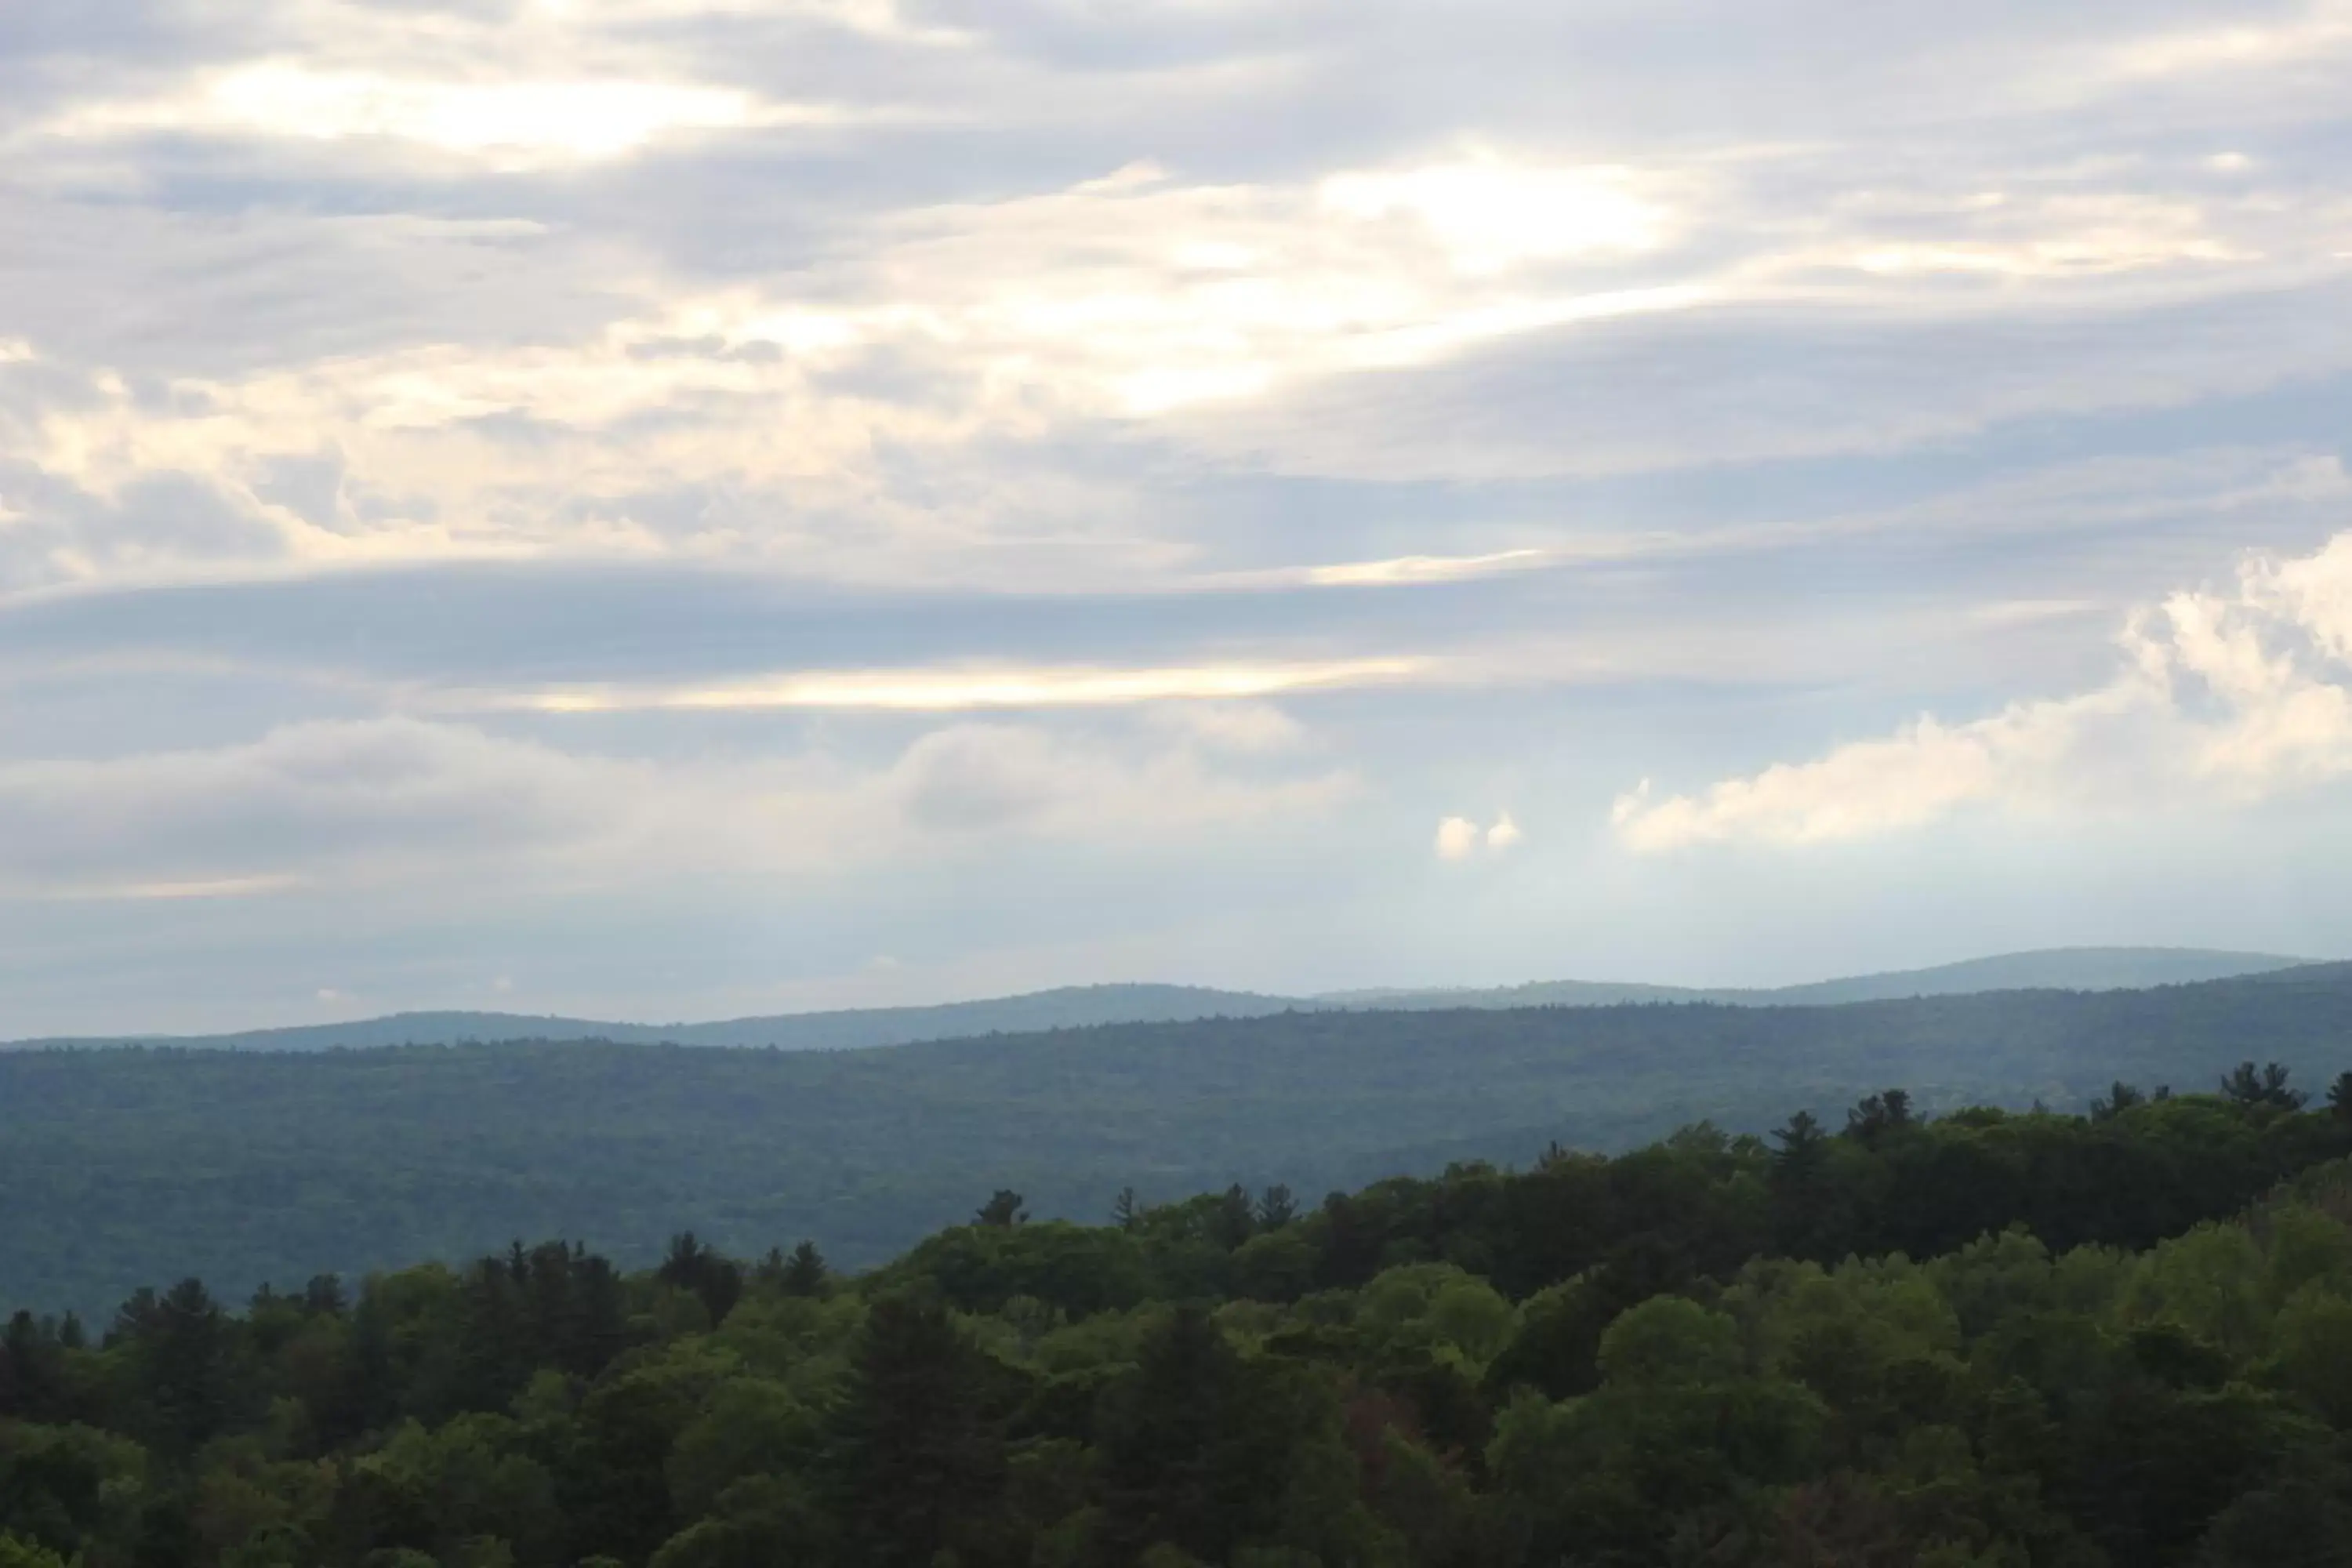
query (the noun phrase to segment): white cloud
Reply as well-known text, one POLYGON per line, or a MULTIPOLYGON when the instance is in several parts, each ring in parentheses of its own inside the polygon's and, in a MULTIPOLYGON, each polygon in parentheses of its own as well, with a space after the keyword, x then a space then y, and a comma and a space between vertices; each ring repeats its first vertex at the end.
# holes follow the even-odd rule
POLYGON ((1266 701, 1195 700, 1161 706, 1153 710, 1160 722, 1204 747, 1241 754, 1274 754, 1297 748, 1306 741, 1306 729, 1286 712, 1266 701))
POLYGON ((1467 860, 1482 850, 1493 856, 1507 852, 1521 842, 1524 835, 1508 812, 1500 814, 1492 825, 1483 829, 1473 819, 1452 816, 1440 822, 1433 847, 1441 858, 1451 861, 1467 860))
POLYGON ((1885 738, 1846 743, 1809 763, 1777 764, 1749 777, 1727 779, 1695 795, 1655 796, 1647 784, 1617 799, 1612 816, 1620 841, 1640 853, 1717 842, 1823 843, 1919 828, 1971 805, 2040 811, 2082 808, 2105 811, 2192 802, 2242 803, 2352 773, 2352 533, 2343 533, 2309 557, 2248 561, 2233 591, 2183 590, 2132 617, 2121 638, 2125 666, 2107 685, 2073 697, 2018 702, 1996 715, 1952 725, 1927 716, 1885 738))
POLYGON ((1325 206, 1355 218, 1374 220, 1409 214, 1425 226, 1463 271, 1496 273, 1518 264, 1601 252, 1638 253, 1656 248, 1665 241, 1672 219, 1664 206, 1638 194, 1644 181, 1626 169, 1532 168, 1489 157, 1468 162, 1337 175, 1323 182, 1318 194, 1325 206))

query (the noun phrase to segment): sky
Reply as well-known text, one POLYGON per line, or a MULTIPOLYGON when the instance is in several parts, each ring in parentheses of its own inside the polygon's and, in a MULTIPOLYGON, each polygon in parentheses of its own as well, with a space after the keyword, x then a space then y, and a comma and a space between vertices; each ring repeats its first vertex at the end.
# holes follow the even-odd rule
POLYGON ((10 0, 0 7, 0 1036, 299 1024, 428 1005, 681 1020, 1146 978, 1283 991, 1579 978, 1764 984, 2054 944, 2165 943, 2352 956, 2352 5, 2345 0, 1951 5, 1626 0, 10 0))

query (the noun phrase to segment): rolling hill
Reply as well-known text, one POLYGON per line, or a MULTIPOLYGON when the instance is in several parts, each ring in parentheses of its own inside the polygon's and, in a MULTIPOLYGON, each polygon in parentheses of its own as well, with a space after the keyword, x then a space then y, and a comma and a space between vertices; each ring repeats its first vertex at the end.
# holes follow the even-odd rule
POLYGON ((476 1011, 405 1012, 365 1020, 190 1037, 142 1036, 28 1039, 0 1045, 1 1049, 151 1044, 237 1051, 300 1051, 531 1039, 812 1050, 835 1050, 1108 1025, 1255 1017, 1293 1011, 1366 1010, 1415 1011, 1704 1002, 1743 1006, 1810 1005, 2018 989, 2107 990, 2190 983, 2288 969, 2308 961, 2277 955, 2167 948, 2071 948, 1989 957, 1927 969, 1861 975, 1772 989, 1704 989, 1624 983, 1559 981, 1484 989, 1373 990, 1289 996, 1169 984, 1101 984, 941 1005, 825 1011, 697 1023, 656 1024, 476 1011))
POLYGON ((698 1023, 649 1024, 478 1011, 404 1012, 366 1020, 191 1037, 143 1036, 33 1039, 15 1042, 6 1048, 100 1047, 146 1044, 216 1050, 288 1052, 532 1039, 807 1050, 852 1049, 948 1038, 1132 1023, 1256 1016, 1311 1005, 1293 999, 1180 985, 1103 984, 936 1005, 826 1011, 698 1023))
POLYGON ((1861 1094, 1899 1085, 1930 1110, 1974 1102, 2078 1107, 2117 1078, 2195 1089, 2243 1057, 2283 1061, 2310 1088, 2352 1066, 2352 964, 2145 990, 2009 992, 1816 1006, 1649 1005, 1280 1014, 1253 1018, 1120 1025, 837 1052, 703 1050, 630 1044, 534 1042, 321 1052, 24 1051, 0 1060, 0 1302, 103 1310, 132 1285, 192 1268, 232 1293, 323 1267, 351 1273, 422 1257, 464 1257, 521 1237, 571 1236, 635 1261, 687 1226, 739 1253, 812 1237, 845 1265, 878 1262, 1005 1186, 1023 1191, 1038 1215, 1098 1215, 1122 1185, 1156 1196, 1283 1181, 1306 1194, 1468 1158, 1523 1162, 1550 1144, 1619 1151, 1698 1119, 1759 1131, 1807 1107, 1832 1122, 1861 1094))

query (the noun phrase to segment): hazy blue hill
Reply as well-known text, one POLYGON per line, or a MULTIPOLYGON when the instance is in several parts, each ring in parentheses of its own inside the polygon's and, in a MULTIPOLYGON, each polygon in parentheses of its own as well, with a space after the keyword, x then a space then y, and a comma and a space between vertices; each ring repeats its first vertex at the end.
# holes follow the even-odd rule
POLYGON ((411 1012, 360 1021, 196 1037, 144 1037, 16 1041, 16 1048, 150 1044, 242 1051, 299 1051, 527 1039, 804 1049, 841 1049, 896 1045, 933 1039, 1131 1023, 1262 1016, 1307 1005, 1292 999, 1199 987, 1157 984, 1107 984, 1063 988, 1003 998, 926 1006, 841 1010, 688 1024, 646 1024, 488 1012, 446 1011, 411 1012))
POLYGON ((1647 1002, 1706 1002, 1738 1005, 1806 1005, 2027 989, 2099 991, 2189 984, 2279 971, 2308 963, 2310 960, 2279 955, 2210 950, 2133 947, 2089 947, 2044 950, 1994 956, 1916 970, 1874 973, 1774 988, 1697 988, 1602 982, 1555 981, 1486 989, 1378 990, 1328 994, 1313 999, 1325 1005, 1398 1010, 1428 1010, 1457 1007, 1602 1006, 1647 1002))
POLYGON ((1657 1002, 1738 1001, 1768 994, 1723 991, 1643 984, 1562 980, 1493 988, 1374 989, 1322 994, 1309 999, 1315 1005, 1360 1010, 1429 1011, 1467 1007, 1491 1009, 1538 1006, 1603 1006, 1657 1002))
POLYGON ((2017 989, 2104 990, 2190 983, 2288 969, 2308 961, 2277 955, 2161 948, 2079 948, 2002 955, 1927 969, 1843 978, 1778 989, 1707 989, 1603 982, 1556 981, 1488 989, 1366 990, 1294 997, 1172 984, 1125 984, 1067 987, 1019 995, 933 1005, 839 1010, 707 1022, 656 1024, 473 1011, 420 1011, 352 1022, 188 1037, 151 1036, 35 1039, 0 1044, 0 1049, 150 1044, 242 1051, 301 1051, 529 1039, 817 1050, 901 1045, 933 1040, 1124 1024, 1255 1017, 1291 1011, 1334 1010, 1422 1011, 1705 1002, 1743 1006, 1813 1005, 2017 989))
POLYGON ((1841 1126, 1843 1108, 1872 1090, 1904 1086, 1929 1110, 1972 1103, 2079 1107, 2116 1079, 2203 1089, 2240 1058, 2278 1059, 2314 1090, 2352 1065, 2352 963, 2150 990, 2007 992, 1822 1006, 1637 1005, 1432 1011, 1313 1011, 1209 1021, 1129 1024, 845 1051, 709 1050, 572 1041, 326 1052, 161 1050, 18 1051, 0 1060, 0 1302, 107 1310, 132 1285, 195 1269, 225 1290, 493 1249, 516 1237, 570 1236, 639 1261, 687 1226, 738 1253, 813 1237, 845 1265, 879 1262, 1009 1185, 1041 1215, 1099 1216, 1123 1184, 1154 1197, 1283 1181, 1307 1195, 1459 1158, 1528 1160, 1549 1143, 1618 1151, 1697 1119, 1762 1131, 1803 1107, 1841 1126))
POLYGON ((2105 947, 2043 950, 1990 957, 1918 970, 1859 976, 1776 989, 1763 998, 1776 1004, 1823 1004, 2029 989, 2101 991, 2177 985, 2275 972, 2309 964, 2310 960, 2282 955, 2190 949, 2105 947))

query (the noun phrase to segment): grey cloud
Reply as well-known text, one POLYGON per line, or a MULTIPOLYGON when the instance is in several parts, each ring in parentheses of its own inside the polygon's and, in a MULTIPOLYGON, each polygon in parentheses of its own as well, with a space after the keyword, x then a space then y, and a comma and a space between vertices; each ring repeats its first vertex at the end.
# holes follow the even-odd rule
POLYGON ((1412 479, 1530 477, 1763 462, 1942 447, 2013 423, 2192 405, 2352 370, 2352 344, 2312 327, 2352 310, 2352 287, 2329 284, 2152 309, 1907 319, 1859 309, 1738 308, 1584 325, 1413 372, 1368 372, 1332 380, 1244 419, 1204 414, 1191 422, 1207 449, 1278 469, 1412 479))
POLYGON ((23 466, 0 461, 0 500, 19 514, 13 525, 0 529, 0 589, 44 588, 92 576, 226 563, 264 566, 284 553, 282 537, 247 505, 198 476, 162 471, 140 476, 111 496, 96 495, 23 466))
POLYGON ((313 525, 331 529, 338 527, 346 469, 340 453, 331 450, 313 457, 278 458, 268 465, 264 477, 255 487, 256 494, 262 500, 285 506, 313 525))
MULTIPOLYGON (((1680 474, 1490 486, 1390 487, 1315 479, 1207 484, 1166 523, 1215 553, 1261 566, 1519 547, 1564 551, 1560 565, 1475 580, 1330 588, 1203 585, 1186 592, 1033 592, 862 586, 672 563, 449 565, 81 595, 0 611, 0 667, 24 682, 119 656, 341 683, 381 700, 415 701, 582 683, 739 680, 790 670, 1055 664, 1132 667, 1411 656, 1461 658, 1538 679, 1547 666, 1513 647, 1553 645, 1580 680, 1713 667, 1712 629, 1770 626, 1825 581, 1844 585, 1833 616, 1819 603, 1804 612, 1821 637, 1832 621, 1876 628, 1877 595, 1899 601, 1920 637, 1925 612, 1953 617, 1981 603, 2155 591, 2226 563, 2243 536, 2293 547, 2336 527, 2347 499, 2342 447, 2323 445, 2352 389, 2291 389, 2310 437, 2270 446, 2187 446, 2231 425, 2209 405, 2131 424, 2065 427, 1940 448, 1930 464, 1882 459, 1864 481, 1851 465, 1727 465, 1698 485, 1680 474)), ((637 501, 632 512, 680 524, 751 499, 687 492, 637 501)), ((2238 418, 2247 433, 2293 429, 2264 403, 2238 418)), ((1935 657, 1980 658, 1969 637, 1935 657)))
POLYGON ((161 376, 219 376, 419 342, 457 342, 483 346, 589 335, 621 307, 609 272, 628 263, 594 238, 507 223, 394 212, 335 214, 281 209, 243 214, 228 223, 206 210, 77 200, 0 182, 0 226, 15 237, 0 268, 1 332, 23 336, 68 365, 107 366, 161 376))
MULTIPOLYGON (((1090 77, 1149 92, 1150 67, 1178 61, 1229 68, 1223 79, 1198 73, 1156 96, 1154 153, 1228 173, 1327 163, 1337 153, 1409 152, 1468 131, 1617 151, 1648 142, 1781 142, 1904 129, 1940 133, 1958 121, 1984 133, 1989 102, 2001 115, 2068 109, 2103 51, 2119 41, 2195 28, 2241 28, 2291 22, 2305 7, 2287 0, 2244 7, 2200 0, 2052 7, 2011 3, 1978 7, 1878 6, 1862 14, 1832 0, 1762 8, 1713 3, 1541 5, 1527 0, 1472 0, 1438 8, 1400 0, 1366 5, 1313 3, 1245 8, 957 3, 925 13, 981 29, 994 52, 1073 88, 1053 100, 1066 121, 1120 126, 1119 110, 1083 90, 1090 77)), ((1027 101, 990 94, 991 106, 1016 123, 1038 111, 1027 101)), ((2260 109, 2260 92, 2239 89, 2235 104, 2260 109)))
POLYGON ((456 727, 386 720, 287 725, 250 743, 205 751, 153 753, 103 761, 15 763, 0 767, 0 823, 5 823, 0 872, 21 889, 101 893, 178 883, 308 876, 372 859, 384 865, 421 856, 428 865, 455 853, 499 855, 576 839, 607 810, 598 770, 556 752, 456 727))
POLYGON ((1045 737, 1034 731, 1002 726, 964 725, 950 728, 923 738, 907 752, 896 773, 908 816, 924 826, 958 833, 1001 827, 1032 818, 1065 796, 1071 781, 1056 762, 1045 737))

